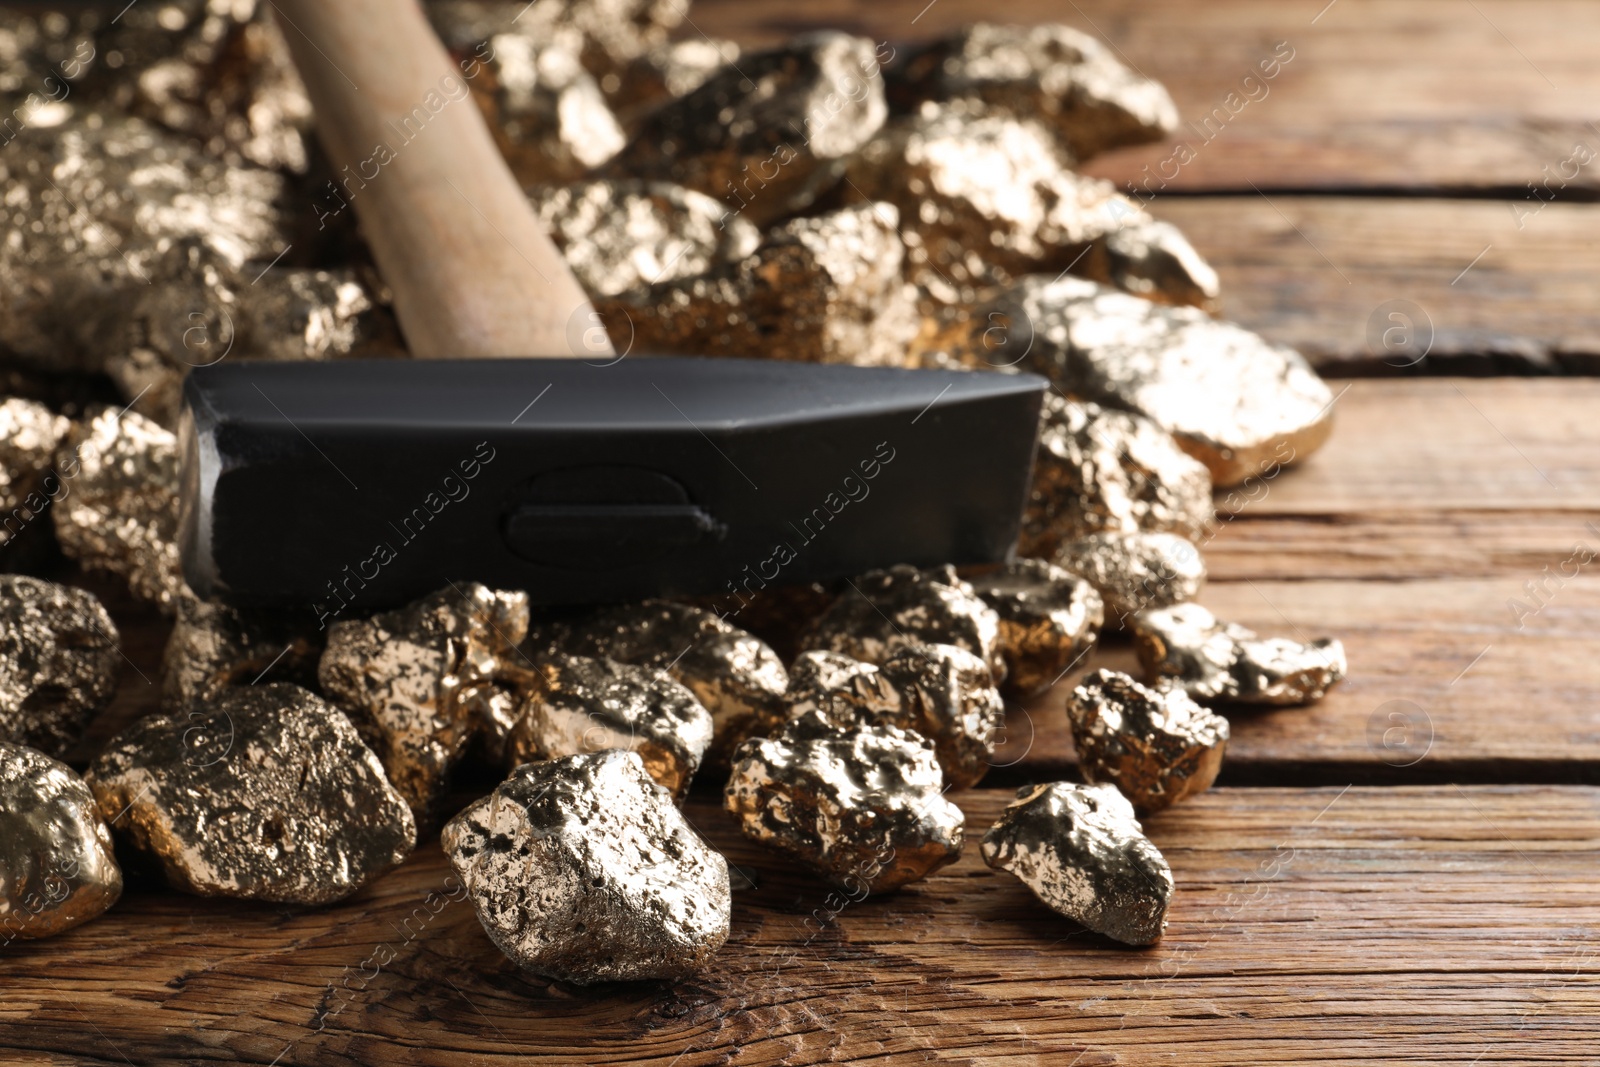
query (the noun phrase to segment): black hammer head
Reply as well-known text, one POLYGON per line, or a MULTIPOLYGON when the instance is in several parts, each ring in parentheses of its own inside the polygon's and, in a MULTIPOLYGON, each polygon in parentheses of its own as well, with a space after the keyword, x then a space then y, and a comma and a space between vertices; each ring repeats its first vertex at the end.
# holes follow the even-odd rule
POLYGON ((241 604, 303 605, 322 614, 396 604, 464 580, 527 591, 535 604, 577 604, 661 596, 722 593, 845 576, 892 564, 980 563, 1003 560, 1014 545, 1027 492, 1044 380, 1031 375, 952 371, 917 371, 745 360, 634 357, 607 366, 566 359, 229 364, 195 370, 185 387, 182 549, 186 576, 195 592, 241 604))

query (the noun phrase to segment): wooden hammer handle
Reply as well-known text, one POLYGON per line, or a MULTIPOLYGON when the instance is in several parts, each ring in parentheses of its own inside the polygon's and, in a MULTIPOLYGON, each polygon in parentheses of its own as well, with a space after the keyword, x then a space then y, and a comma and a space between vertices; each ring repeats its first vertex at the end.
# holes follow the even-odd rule
POLYGON ((335 172, 334 185, 319 198, 319 219, 353 206, 380 271, 393 292, 395 310, 413 356, 433 358, 598 355, 611 353, 586 295, 545 233, 495 144, 468 90, 471 78, 483 75, 478 59, 453 62, 429 26, 417 0, 271 0, 313 104, 319 135, 335 172))

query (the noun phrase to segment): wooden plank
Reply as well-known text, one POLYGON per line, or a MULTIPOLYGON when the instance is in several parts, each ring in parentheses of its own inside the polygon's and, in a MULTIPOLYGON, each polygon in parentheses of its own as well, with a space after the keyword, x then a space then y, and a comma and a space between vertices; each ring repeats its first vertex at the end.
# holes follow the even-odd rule
MULTIPOLYGON (((1521 196, 1527 182, 1543 182, 1546 165, 1556 172, 1578 142, 1600 150, 1591 104, 1600 81, 1586 44, 1600 30, 1600 9, 1573 0, 1476 0, 1468 6, 1446 0, 1219 0, 1198 6, 1184 0, 1016 0, 1001 11, 981 0, 823 0, 800 9, 745 0, 697 0, 685 31, 769 45, 805 29, 834 26, 890 42, 915 42, 973 21, 1062 22, 1107 39, 1132 66, 1165 83, 1176 100, 1182 127, 1171 145, 1122 151, 1095 161, 1089 169, 1120 182, 1158 180, 1164 161, 1171 161, 1180 140, 1192 151, 1187 163, 1166 162, 1167 192, 1263 188, 1331 189, 1507 189, 1521 196), (1272 80, 1245 85, 1283 41, 1293 56, 1272 80)), ((1593 193, 1599 160, 1577 168, 1563 194, 1593 193)))
POLYGON ((1178 225, 1219 272, 1223 289, 1223 315, 1302 351, 1327 374, 1595 372, 1600 369, 1600 305, 1594 300, 1594 279, 1600 271, 1600 205, 1478 200, 1304 197, 1249 191, 1240 197, 1157 196, 1147 204, 1151 212, 1178 225))
MULTIPOLYGON (((781 861, 746 844, 710 800, 692 801, 691 819, 759 884, 736 895, 732 937, 709 972, 680 986, 619 986, 590 991, 556 987, 518 972, 491 946, 466 903, 444 900, 457 886, 435 844, 354 900, 317 912, 202 901, 155 889, 132 892, 106 917, 54 940, 0 949, 0 1047, 16 1050, 14 1062, 180 1064, 627 1064, 667 1066, 936 1062, 951 1064, 1269 1063, 1563 1063, 1589 1055, 1600 1012, 1593 937, 1600 915, 1591 880, 1600 855, 1600 791, 1578 787, 1215 790, 1148 823, 1179 884, 1165 939, 1148 950, 1116 946, 1043 909, 1016 880, 986 870, 971 844, 960 863, 894 895, 848 903, 781 861)), ((984 789, 958 795, 976 839, 1008 794, 984 789)))

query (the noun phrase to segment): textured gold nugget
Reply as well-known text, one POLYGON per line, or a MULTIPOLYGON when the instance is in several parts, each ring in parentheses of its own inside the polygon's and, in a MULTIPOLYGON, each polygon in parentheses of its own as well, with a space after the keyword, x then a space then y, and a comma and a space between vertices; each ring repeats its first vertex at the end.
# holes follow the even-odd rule
POLYGON ((229 686, 256 683, 270 674, 272 681, 314 686, 316 669, 323 648, 300 618, 285 618, 281 614, 239 610, 220 603, 193 599, 182 602, 163 656, 161 685, 163 709, 173 713, 214 697, 229 686))
POLYGON ((1298 352, 1192 308, 1166 307, 1080 279, 1029 277, 996 299, 996 311, 1027 333, 1026 358, 1019 365, 1046 375, 1067 395, 1142 414, 1175 435, 1184 449, 1206 465, 1216 486, 1228 487, 1251 477, 1271 478, 1283 467, 1306 458, 1326 441, 1332 426, 1333 394, 1298 352))
POLYGON ((177 541, 179 460, 175 435, 134 412, 106 409, 73 429, 58 455, 57 470, 70 481, 71 490, 51 508, 57 537, 64 552, 88 568, 108 571, 124 578, 135 596, 155 604, 168 614, 175 613, 179 601, 191 595, 182 577, 177 541))
POLYGON ((663 790, 651 779, 637 753, 610 751, 521 766, 492 793, 453 818, 443 829, 441 842, 462 880, 489 939, 517 965, 550 978, 575 983, 684 978, 705 967, 729 935, 731 897, 727 862, 694 831, 663 790))
POLYGON ((101 603, 91 593, 20 575, 0 575, 0 740, 38 749, 47 756, 60 757, 78 741, 90 720, 114 699, 121 662, 118 631, 101 603))
POLYGON ((866 724, 891 724, 930 739, 946 779, 954 789, 975 785, 985 775, 1004 724, 1004 705, 987 664, 966 650, 945 644, 915 644, 900 649, 879 667, 836 653, 815 650, 800 654, 791 671, 791 687, 786 697, 788 721, 815 713, 842 730, 866 724))
POLYGON ((608 166, 606 174, 675 181, 720 200, 734 215, 743 215, 760 227, 804 209, 839 180, 850 157, 880 128, 887 114, 879 68, 881 58, 870 40, 826 30, 798 38, 775 50, 741 56, 737 64, 714 71, 700 87, 651 113, 628 145, 608 166))
POLYGON ((1161 936, 1174 887, 1171 870, 1156 846, 1145 837, 1131 804, 1112 786, 1056 783, 1023 788, 982 840, 982 855, 988 866, 1014 874, 1048 906, 1089 929, 1127 944, 1149 945, 1161 936))
POLYGON ((1021 699, 1043 692, 1083 659, 1095 643, 1104 620, 1104 602, 1092 584, 1059 567, 1039 559, 1019 559, 975 581, 976 592, 999 616, 999 646, 1007 667, 1004 689, 1021 699))
POLYGON ((420 815, 430 809, 448 784, 448 776, 477 731, 486 731, 492 747, 510 733, 527 679, 527 666, 517 648, 528 627, 528 598, 524 592, 498 592, 475 583, 439 591, 404 608, 365 619, 340 622, 329 628, 327 646, 317 670, 322 689, 351 715, 377 753, 396 789, 420 815))
POLYGON ((1052 135, 1037 123, 1000 114, 974 113, 960 105, 927 105, 916 113, 892 121, 850 164, 845 197, 885 201, 899 208, 910 279, 941 303, 970 303, 985 289, 1037 271, 1053 276, 1068 270, 1167 302, 1206 305, 1218 296, 1217 276, 1176 228, 1156 221, 1106 181, 1074 174, 1052 135))
POLYGON ((425 9, 442 39, 452 48, 468 54, 480 43, 500 33, 521 33, 536 41, 558 40, 580 52, 586 68, 600 78, 619 69, 649 49, 664 42, 669 32, 684 22, 688 5, 662 0, 568 0, 530 5, 524 0, 429 0, 425 9))
POLYGON ((1177 110, 1164 86, 1125 67, 1096 38, 1062 25, 1016 26, 978 22, 919 51, 889 76, 890 95, 897 108, 910 109, 925 100, 960 100, 1047 124, 1078 162, 1111 148, 1162 140, 1177 128, 1177 110))
POLYGON ((118 900, 124 883, 113 854, 112 840, 90 789, 72 769, 33 749, 0 741, 0 948, 13 940, 51 936, 100 915, 118 900))
POLYGON ((759 232, 745 220, 735 217, 723 218, 726 210, 709 196, 665 182, 595 180, 560 186, 536 188, 529 193, 535 210, 569 266, 591 296, 611 296, 639 287, 698 275, 727 262, 736 262, 753 253, 760 241, 759 232))
POLYGON ((905 365, 920 325, 913 290, 901 277, 902 242, 897 231, 900 217, 892 204, 870 203, 788 222, 768 233, 762 245, 750 256, 699 275, 633 290, 599 302, 598 309, 616 346, 648 352, 748 357, 754 351, 773 359, 865 365, 905 365))
POLYGON ((1215 523, 1210 474, 1204 466, 1181 449, 1169 434, 1144 416, 1068 400, 1051 391, 1045 395, 1031 493, 1017 550, 1025 555, 1048 556, 1064 542, 1104 531, 1170 532, 1200 543, 1215 523))
POLYGON ((1228 721, 1204 709, 1180 689, 1151 690, 1120 672, 1099 669, 1075 689, 1066 706, 1082 774, 1090 782, 1115 784, 1141 815, 1152 814, 1210 787, 1220 770, 1229 734, 1228 721))
POLYGON ((50 502, 70 490, 53 470, 57 449, 71 427, 70 421, 41 404, 23 399, 11 398, 0 402, 0 547, 4 546, 47 508, 50 502))
POLYGON ((647 600, 638 604, 603 609, 575 621, 544 626, 529 641, 537 649, 613 660, 663 670, 688 689, 711 714, 715 733, 707 758, 723 763, 760 720, 776 723, 790 681, 781 660, 765 642, 700 608, 662 600, 647 600))
POLYGON ((142 720, 113 740, 87 774, 102 814, 120 837, 158 862, 172 886, 196 894, 318 906, 342 899, 406 858, 416 843, 412 813, 347 718, 319 698, 295 685, 269 685, 230 688, 213 701, 182 715, 159 715, 142 720))
POLYGON ((862 723, 895 722, 901 714, 901 694, 889 678, 878 666, 834 652, 811 650, 798 655, 789 669, 790 682, 781 707, 760 722, 760 732, 765 735, 778 732, 790 721, 815 712, 840 728, 862 723))
POLYGON ((573 180, 611 158, 624 146, 624 133, 593 78, 584 67, 574 39, 541 40, 522 32, 496 34, 487 42, 482 61, 470 59, 465 62, 479 69, 478 76, 467 80, 490 119, 490 128, 513 173, 525 184, 573 180))
POLYGON ((989 665, 996 679, 1004 676, 1004 664, 998 645, 999 617, 949 565, 923 569, 907 565, 898 565, 858 576, 828 610, 814 622, 803 639, 803 648, 829 650, 882 666, 899 649, 920 644, 950 644, 977 655, 989 665))
POLYGON ((651 777, 681 801, 712 739, 712 717, 690 691, 661 670, 588 657, 559 655, 543 658, 537 667, 544 684, 532 687, 509 739, 508 762, 510 769, 527 762, 616 749, 638 753, 651 777))
POLYGON ((964 823, 961 811, 943 797, 944 779, 930 740, 890 725, 862 725, 841 729, 815 712, 794 720, 775 738, 749 740, 739 748, 724 796, 725 808, 737 817, 747 837, 788 854, 851 893, 883 892, 922 878, 960 857, 964 823))
POLYGON ((1116 629, 1123 629, 1137 612, 1151 608, 1165 607, 1196 597, 1207 575, 1203 559, 1193 543, 1170 533, 1100 533, 1062 545, 1053 558, 1053 562, 1092 584, 1103 600, 1105 626, 1116 629))
POLYGON ((1284 638, 1263 638, 1246 627, 1222 621, 1197 604, 1183 604, 1133 615, 1130 624, 1141 666, 1151 684, 1174 684, 1197 700, 1273 705, 1299 705, 1319 700, 1346 675, 1347 665, 1342 642, 1329 638, 1303 643, 1284 638))

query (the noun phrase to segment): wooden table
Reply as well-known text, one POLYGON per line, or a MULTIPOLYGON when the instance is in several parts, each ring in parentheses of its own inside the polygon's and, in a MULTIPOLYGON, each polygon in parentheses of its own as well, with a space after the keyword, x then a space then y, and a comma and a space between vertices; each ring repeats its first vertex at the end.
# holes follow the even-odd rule
MULTIPOLYGON (((425 905, 449 874, 435 842, 353 901, 317 912, 232 905, 147 890, 130 893, 109 916, 58 939, 0 949, 0 1062, 90 1064, 742 1064, 1547 1063, 1594 1060, 1600 1021, 1594 880, 1600 853, 1600 586, 1593 563, 1561 569, 1579 546, 1600 554, 1600 382, 1578 379, 1416 377, 1339 382, 1338 429, 1327 449, 1244 504, 1205 549, 1213 575, 1202 602, 1264 632, 1343 637, 1352 676, 1318 706, 1240 715, 1220 786, 1147 824, 1179 883, 1166 938, 1150 949, 1119 948, 1042 909, 1017 881, 988 872, 975 853, 914 887, 831 911, 825 887, 740 841, 708 792, 691 800, 690 818, 758 882, 736 895, 732 937, 711 973, 677 986, 574 992, 521 975, 491 946, 466 904, 425 905)), ((1421 370, 1481 372, 1585 364, 1600 348, 1595 164, 1519 230, 1509 205, 1577 140, 1600 146, 1593 118, 1600 8, 1543 0, 1293 0, 1012 1, 1006 19, 1057 19, 1105 34, 1136 65, 1169 82, 1185 117, 1206 113, 1280 40, 1297 53, 1266 98, 1245 107, 1150 208, 1180 223, 1222 272, 1230 314, 1339 368, 1381 370, 1364 341, 1373 308, 1407 298, 1429 311, 1437 339, 1421 370)), ((695 29, 756 43, 825 23, 900 42, 999 11, 973 0, 810 4, 704 0, 690 12, 695 29)), ((981 787, 956 796, 979 833, 1019 784, 1074 774, 1058 696, 1014 712, 1000 764, 981 787)), ((163 629, 122 603, 130 664, 115 718, 151 706, 163 629)), ((1098 160, 1098 173, 1133 178, 1160 148, 1098 160)), ((1127 663, 1126 649, 1108 648, 1094 665, 1127 663)))

